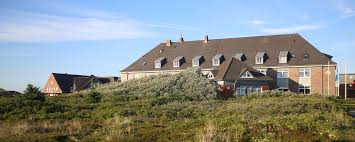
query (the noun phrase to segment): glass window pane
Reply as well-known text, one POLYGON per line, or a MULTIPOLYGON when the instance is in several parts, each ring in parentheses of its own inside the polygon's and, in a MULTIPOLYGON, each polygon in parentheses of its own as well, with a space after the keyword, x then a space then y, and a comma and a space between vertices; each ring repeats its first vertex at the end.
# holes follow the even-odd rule
POLYGON ((299 77, 304 77, 304 73, 302 69, 300 69, 299 72, 299 77))
POLYGON ((310 89, 305 89, 305 94, 310 94, 310 89))
POLYGON ((288 72, 284 72, 284 73, 283 77, 286 78, 288 77, 288 72))
POLYGON ((310 69, 305 69, 305 77, 310 77, 310 69))

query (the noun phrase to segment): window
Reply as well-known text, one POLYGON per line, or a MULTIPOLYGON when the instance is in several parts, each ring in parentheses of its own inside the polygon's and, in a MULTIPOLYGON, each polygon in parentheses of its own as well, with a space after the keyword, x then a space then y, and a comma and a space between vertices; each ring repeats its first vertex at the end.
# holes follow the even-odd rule
POLYGON ((154 64, 156 69, 157 68, 161 68, 166 62, 166 58, 165 57, 161 57, 157 59, 158 60, 155 60, 154 64))
POLYGON ((197 56, 193 58, 192 62, 192 66, 200 66, 201 63, 203 59, 203 56, 197 56))
POLYGON ((235 93, 240 96, 243 96, 249 94, 247 93, 258 92, 262 92, 261 86, 239 86, 236 88, 236 92, 235 93))
POLYGON ((310 73, 311 75, 310 71, 311 73, 310 68, 300 68, 299 71, 299 77, 302 78, 310 78, 310 73))
POLYGON ((305 53, 303 57, 305 58, 303 59, 309 59, 310 55, 307 53, 305 53))
POLYGON ((288 51, 280 51, 279 54, 279 63, 287 63, 288 59, 289 53, 288 51))
POLYGON ((241 78, 253 78, 253 77, 249 71, 245 71, 244 74, 242 74, 241 78))
POLYGON ((264 62, 264 57, 266 53, 264 52, 257 52, 256 56, 255 57, 255 64, 263 64, 264 62))
POLYGON ((246 91, 246 87, 244 86, 240 86, 242 87, 237 87, 237 95, 243 96, 247 94, 246 91))
POLYGON ((241 61, 244 61, 246 58, 244 54, 245 53, 236 53, 234 57, 235 58, 241 61))
POLYGON ((219 64, 219 59, 213 59, 213 66, 219 66, 220 62, 219 64))
POLYGON ((310 89, 311 91, 310 86, 301 86, 303 85, 299 86, 299 93, 302 94, 310 94, 310 89))
POLYGON ((184 61, 184 57, 183 56, 180 56, 176 57, 173 61, 173 67, 180 67, 180 66, 183 62, 184 61))
POLYGON ((263 64, 263 58, 256 58, 256 64, 263 64))
POLYGON ((277 78, 288 78, 288 69, 278 69, 277 72, 277 78))
POLYGON ((278 88, 278 91, 285 92, 289 91, 288 90, 288 88, 278 88))
POLYGON ((180 66, 180 62, 178 61, 174 61, 173 63, 173 67, 179 67, 180 66))
POLYGON ((300 68, 299 71, 299 93, 304 94, 310 94, 311 88, 310 90, 311 80, 311 72, 310 68, 300 68))
POLYGON ((279 91, 283 91, 288 90, 288 69, 278 69, 277 72, 277 85, 278 89, 283 89, 279 91))
POLYGON ((212 79, 213 77, 213 75, 212 74, 208 74, 207 77, 208 79, 212 79))
POLYGON ((214 56, 212 60, 213 63, 211 64, 214 66, 218 66, 222 63, 223 57, 223 55, 222 54, 218 54, 214 56))
POLYGON ((267 74, 267 69, 258 69, 256 70, 265 75, 267 74))
POLYGON ((287 57, 279 57, 279 63, 287 63, 287 57))
POLYGON ((199 64, 199 60, 193 60, 193 66, 199 66, 200 62, 199 64))
POLYGON ((161 63, 159 62, 155 62, 155 68, 161 68, 161 63))

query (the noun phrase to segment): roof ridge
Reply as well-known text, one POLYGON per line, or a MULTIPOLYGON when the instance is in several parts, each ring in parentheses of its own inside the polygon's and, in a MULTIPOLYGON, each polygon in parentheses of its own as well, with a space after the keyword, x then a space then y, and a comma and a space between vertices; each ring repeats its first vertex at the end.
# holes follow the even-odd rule
MULTIPOLYGON (((209 37, 209 41, 218 40, 234 39, 252 38, 270 37, 281 36, 298 36, 296 35, 303 37, 298 33, 289 33, 287 34, 277 34, 261 35, 248 36, 232 37, 226 38, 222 38, 210 39, 209 37)), ((193 40, 183 41, 186 42, 191 42, 204 41, 202 38, 202 40, 200 39, 198 40, 193 40)), ((172 43, 181 43, 178 41, 172 41, 172 43)), ((160 44, 164 43, 166 42, 162 42, 160 44)))
POLYGON ((62 73, 52 73, 54 76, 54 74, 59 75, 64 75, 77 76, 89 76, 91 75, 86 75, 76 74, 62 73))

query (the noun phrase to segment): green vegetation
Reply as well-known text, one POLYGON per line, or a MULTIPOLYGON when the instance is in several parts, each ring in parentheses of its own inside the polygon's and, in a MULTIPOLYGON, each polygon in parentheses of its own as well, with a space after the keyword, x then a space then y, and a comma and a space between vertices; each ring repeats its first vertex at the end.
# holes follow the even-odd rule
POLYGON ((9 96, 20 95, 21 93, 14 91, 7 91, 1 88, 0 89, 0 96, 9 96))
POLYGON ((344 105, 352 102, 334 98, 327 98, 315 95, 309 96, 302 96, 291 93, 283 93, 272 91, 236 98, 225 100, 218 99, 214 84, 200 75, 198 70, 193 69, 176 75, 162 75, 121 83, 110 84, 93 90, 89 90, 64 96, 38 98, 32 93, 24 93, 29 95, 23 95, 11 97, 0 97, 0 141, 138 141, 274 141, 290 141, 294 140, 305 141, 354 141, 355 133, 354 119, 347 115, 344 105))

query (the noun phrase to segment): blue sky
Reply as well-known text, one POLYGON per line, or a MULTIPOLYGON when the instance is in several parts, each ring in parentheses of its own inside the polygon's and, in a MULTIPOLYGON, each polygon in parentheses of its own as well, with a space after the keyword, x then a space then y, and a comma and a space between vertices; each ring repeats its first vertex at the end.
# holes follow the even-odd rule
POLYGON ((176 41, 182 33, 185 40, 193 40, 202 39, 207 33, 212 38, 220 38, 276 34, 293 33, 299 33, 320 50, 333 56, 335 61, 349 64, 349 72, 355 72, 355 60, 352 60, 355 48, 355 1, 347 0, 273 0, 263 1, 255 0, 245 1, 237 0, 217 1, 199 0, 191 1, 187 0, 171 1, 156 0, 150 1, 139 1, 99 0, 95 1, 77 0, 57 0, 0 0, 0 88, 11 90, 23 91, 28 82, 43 87, 51 72, 82 74, 93 74, 101 76, 118 76, 119 72, 159 43, 169 39, 176 41))

